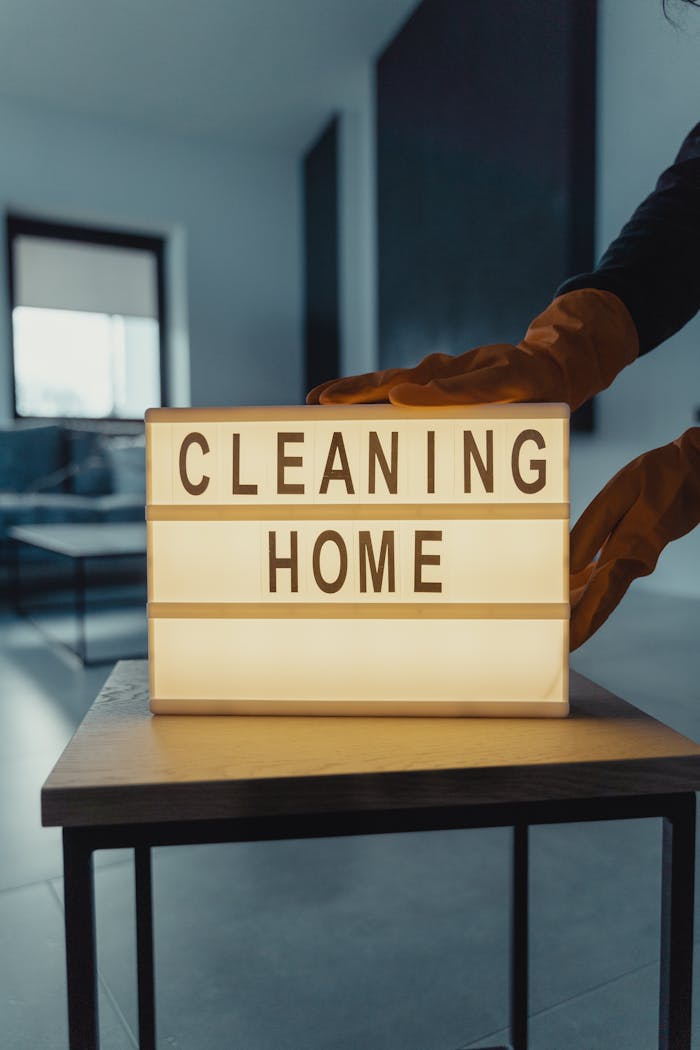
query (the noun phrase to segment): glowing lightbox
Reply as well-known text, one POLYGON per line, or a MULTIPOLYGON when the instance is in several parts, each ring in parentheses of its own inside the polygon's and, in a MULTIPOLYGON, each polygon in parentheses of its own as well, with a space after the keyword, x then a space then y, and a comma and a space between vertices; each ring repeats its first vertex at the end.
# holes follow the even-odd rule
POLYGON ((157 713, 452 715, 561 716, 568 714, 568 407, 560 405, 531 404, 429 409, 368 406, 211 409, 152 409, 147 412, 149 631, 151 709, 157 713))

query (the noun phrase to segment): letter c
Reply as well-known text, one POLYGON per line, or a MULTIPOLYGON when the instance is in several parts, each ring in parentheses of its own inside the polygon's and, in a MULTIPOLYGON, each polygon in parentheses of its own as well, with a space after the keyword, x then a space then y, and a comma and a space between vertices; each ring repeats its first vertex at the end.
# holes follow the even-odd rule
POLYGON ((198 432, 190 432, 184 439, 181 445, 179 455, 179 469, 180 479, 185 490, 191 495, 199 496, 204 493, 208 486, 210 479, 209 475, 203 474, 201 479, 197 484, 190 481, 187 472, 187 454, 191 445, 197 444, 205 455, 209 452, 209 445, 204 435, 198 432))

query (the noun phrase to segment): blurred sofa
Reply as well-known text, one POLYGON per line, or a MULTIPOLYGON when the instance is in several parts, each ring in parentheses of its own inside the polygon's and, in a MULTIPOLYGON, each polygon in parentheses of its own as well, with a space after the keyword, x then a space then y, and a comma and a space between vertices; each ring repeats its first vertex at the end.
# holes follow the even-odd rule
POLYGON ((6 571, 10 553, 7 531, 11 525, 73 522, 78 523, 143 521, 145 502, 145 444, 142 425, 126 433, 118 424, 40 423, 20 421, 0 426, 0 558, 6 571))

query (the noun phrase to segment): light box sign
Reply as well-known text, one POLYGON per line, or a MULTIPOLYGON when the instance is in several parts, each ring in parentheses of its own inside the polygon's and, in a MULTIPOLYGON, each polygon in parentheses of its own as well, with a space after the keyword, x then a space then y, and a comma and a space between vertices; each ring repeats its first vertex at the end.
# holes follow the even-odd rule
POLYGON ((452 715, 562 716, 568 713, 568 407, 559 405, 507 405, 441 409, 403 409, 369 406, 208 409, 152 409, 147 412, 149 627, 151 709, 157 713, 452 715))

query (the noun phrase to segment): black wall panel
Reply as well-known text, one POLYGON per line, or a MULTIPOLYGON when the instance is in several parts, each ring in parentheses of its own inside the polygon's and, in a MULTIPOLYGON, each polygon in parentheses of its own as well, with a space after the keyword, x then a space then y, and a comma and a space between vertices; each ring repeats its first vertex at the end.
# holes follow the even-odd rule
POLYGON ((304 157, 303 176, 304 211, 305 335, 305 381, 307 390, 321 382, 339 376, 340 364, 339 280, 338 265, 338 190, 337 161, 338 139, 337 120, 333 119, 304 157))
POLYGON ((592 265, 594 200, 595 0, 425 0, 377 61, 377 102, 379 341, 381 366, 414 364, 422 355, 437 350, 455 353, 486 342, 516 341, 565 278, 592 265))

